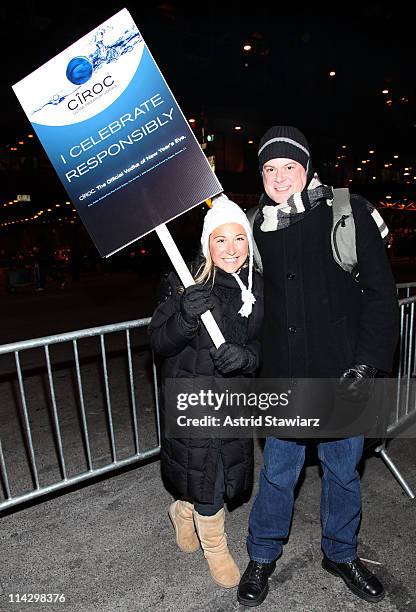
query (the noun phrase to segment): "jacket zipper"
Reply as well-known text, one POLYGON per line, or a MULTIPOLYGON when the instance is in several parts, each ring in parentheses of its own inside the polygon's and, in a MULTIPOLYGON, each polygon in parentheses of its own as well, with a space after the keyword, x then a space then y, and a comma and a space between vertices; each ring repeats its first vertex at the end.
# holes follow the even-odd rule
POLYGON ((339 261, 342 261, 340 255, 337 245, 336 239, 336 235, 339 225, 340 225, 345 228, 345 220, 350 216, 348 215, 342 215, 341 217, 334 227, 333 234, 333 241, 335 250, 339 261))

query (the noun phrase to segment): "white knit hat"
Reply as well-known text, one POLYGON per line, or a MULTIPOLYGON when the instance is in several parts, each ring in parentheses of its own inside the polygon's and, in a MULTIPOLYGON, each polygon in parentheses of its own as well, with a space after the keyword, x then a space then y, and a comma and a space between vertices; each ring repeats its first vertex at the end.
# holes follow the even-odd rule
POLYGON ((240 316, 248 317, 252 311, 252 307, 256 300, 252 292, 253 262, 253 241, 251 228, 248 220, 243 210, 223 193, 213 200, 212 206, 208 211, 205 217, 201 239, 201 243, 203 255, 207 257, 209 250, 209 238, 212 232, 218 227, 227 223, 238 223, 243 227, 247 235, 249 246, 249 260, 248 287, 246 287, 237 273, 232 274, 236 280, 241 290, 241 295, 243 304, 239 312, 240 316))

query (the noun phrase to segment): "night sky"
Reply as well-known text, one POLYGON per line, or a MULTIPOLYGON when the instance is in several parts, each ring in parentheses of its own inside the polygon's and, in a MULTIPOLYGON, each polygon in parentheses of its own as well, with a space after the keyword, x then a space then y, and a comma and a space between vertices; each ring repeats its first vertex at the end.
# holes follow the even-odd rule
POLYGON ((414 60, 414 25, 405 10, 391 2, 334 3, 331 8, 311 3, 301 10, 300 3, 255 3, 248 9, 241 9, 241 2, 213 2, 200 5, 176 2, 133 2, 117 3, 73 2, 65 6, 58 2, 9 2, 0 9, 3 51, 2 102, 0 146, 12 142, 29 129, 29 124, 11 89, 12 85, 123 7, 129 9, 185 114, 206 115, 209 129, 232 130, 237 121, 248 136, 257 140, 271 124, 293 124, 305 131, 317 156, 321 159, 334 155, 335 146, 345 142, 357 148, 357 155, 371 146, 393 153, 393 149, 410 158, 413 154, 413 139, 416 132, 414 60), (248 55, 242 49, 244 42, 252 43, 253 51, 248 55), (328 77, 331 70, 337 71, 335 78, 328 77), (388 95, 380 93, 385 87, 390 91, 388 95))

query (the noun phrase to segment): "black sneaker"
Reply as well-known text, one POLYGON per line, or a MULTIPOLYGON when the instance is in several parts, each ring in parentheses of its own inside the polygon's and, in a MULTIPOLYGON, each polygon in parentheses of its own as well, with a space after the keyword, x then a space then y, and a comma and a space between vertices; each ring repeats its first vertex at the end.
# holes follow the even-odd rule
POLYGON ((262 563, 251 560, 248 565, 240 581, 237 594, 237 598, 240 604, 251 607, 260 605, 265 599, 269 590, 268 579, 275 569, 276 565, 275 561, 268 563, 262 563))
POLYGON ((322 561, 322 567, 330 573, 343 579, 348 588, 357 596, 369 602, 379 602, 385 595, 385 591, 383 586, 377 578, 366 568, 358 557, 353 561, 345 563, 337 563, 330 560, 325 556, 322 561))

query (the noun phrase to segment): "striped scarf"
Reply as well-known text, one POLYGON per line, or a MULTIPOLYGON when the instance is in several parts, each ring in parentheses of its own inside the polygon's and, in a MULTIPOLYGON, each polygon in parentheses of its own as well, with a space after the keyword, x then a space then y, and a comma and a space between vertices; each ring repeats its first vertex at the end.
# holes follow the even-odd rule
POLYGON ((384 220, 381 216, 377 209, 370 203, 366 201, 367 208, 376 224, 383 240, 385 244, 389 241, 390 233, 388 228, 384 220))
MULTIPOLYGON (((260 229, 264 232, 274 231, 286 228, 296 222, 302 220, 305 216, 319 205, 325 201, 328 206, 332 206, 333 197, 333 192, 332 187, 322 184, 316 174, 307 188, 290 196, 286 202, 281 204, 277 204, 264 192, 260 198, 260 210, 261 216, 260 225, 260 229)), ((383 219, 377 210, 370 202, 366 201, 367 208, 378 228, 384 243, 387 243, 389 239, 389 231, 387 226, 383 219)))
POLYGON ((264 192, 260 199, 260 211, 263 218, 260 228, 263 232, 274 231, 286 228, 294 223, 303 219, 307 214, 313 210, 324 201, 331 206, 333 195, 332 188, 326 185, 321 184, 318 179, 314 177, 307 188, 290 196, 286 202, 281 204, 277 204, 264 192))

